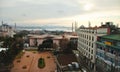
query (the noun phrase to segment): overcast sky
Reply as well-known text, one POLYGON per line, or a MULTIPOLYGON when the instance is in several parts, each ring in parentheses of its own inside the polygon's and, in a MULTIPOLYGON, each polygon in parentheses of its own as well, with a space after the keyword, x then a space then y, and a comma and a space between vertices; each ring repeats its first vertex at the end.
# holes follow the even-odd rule
POLYGON ((12 24, 17 23, 17 25, 38 25, 49 24, 58 25, 67 26, 71 26, 72 22, 76 21, 77 23, 78 21, 78 26, 83 25, 89 26, 88 25, 88 21, 90 21, 92 26, 99 25, 103 20, 103 22, 108 21, 112 21, 116 24, 120 24, 120 0, 0 0, 0 21, 2 21, 2 20, 7 23, 12 24))

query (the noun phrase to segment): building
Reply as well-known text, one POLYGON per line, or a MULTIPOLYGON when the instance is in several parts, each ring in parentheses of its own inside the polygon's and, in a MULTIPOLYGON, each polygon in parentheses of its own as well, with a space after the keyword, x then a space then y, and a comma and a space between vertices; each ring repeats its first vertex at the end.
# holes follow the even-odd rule
POLYGON ((0 27, 0 36, 6 37, 7 36, 12 37, 16 34, 15 33, 12 27, 6 24, 3 24, 3 21, 2 24, 0 27))
POLYGON ((97 70, 101 72, 120 72, 120 34, 112 34, 114 35, 109 35, 98 37, 98 39, 96 43, 97 45, 97 57, 96 62, 97 66, 97 70))
POLYGON ((117 27, 115 25, 114 26, 112 22, 106 22, 105 24, 101 24, 101 26, 99 27, 95 26, 97 27, 89 27, 91 26, 87 27, 84 27, 83 25, 75 31, 78 33, 78 51, 80 52, 80 56, 81 54, 84 58, 87 65, 90 69, 92 69, 96 70, 96 65, 95 67, 96 59, 96 45, 97 37, 100 36, 108 35, 112 33, 119 32, 117 28, 116 30, 117 27))
POLYGON ((80 69, 80 67, 77 61, 77 59, 74 54, 60 54, 56 57, 57 71, 58 72, 81 72, 80 69))
POLYGON ((62 38, 63 40, 63 37, 65 37, 69 40, 76 42, 77 39, 75 38, 79 38, 77 36, 67 35, 62 36, 64 35, 51 35, 45 34, 43 35, 28 35, 29 40, 29 44, 31 47, 34 46, 40 46, 38 45, 43 43, 42 42, 48 38, 50 38, 54 41, 52 42, 55 43, 59 46, 59 43, 62 38), (72 38, 72 39, 71 40, 71 38, 72 38))
POLYGON ((28 35, 29 37, 29 44, 32 48, 34 46, 35 47, 40 45, 38 44, 42 44, 42 42, 48 38, 49 38, 53 39, 53 43, 57 43, 55 44, 59 45, 59 40, 63 38, 62 37, 53 35, 49 35, 45 34, 46 35, 28 35))

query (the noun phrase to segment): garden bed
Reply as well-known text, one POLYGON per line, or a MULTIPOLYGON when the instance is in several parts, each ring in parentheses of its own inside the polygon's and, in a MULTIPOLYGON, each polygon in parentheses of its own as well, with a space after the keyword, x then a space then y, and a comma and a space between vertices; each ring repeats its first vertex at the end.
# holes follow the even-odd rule
POLYGON ((39 58, 38 63, 38 67, 40 68, 44 68, 45 66, 45 60, 43 58, 39 58))

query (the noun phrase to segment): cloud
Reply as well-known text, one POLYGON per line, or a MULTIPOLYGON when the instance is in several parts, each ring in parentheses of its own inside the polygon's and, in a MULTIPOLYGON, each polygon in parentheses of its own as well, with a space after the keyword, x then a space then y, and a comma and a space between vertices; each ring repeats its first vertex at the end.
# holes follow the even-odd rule
POLYGON ((80 21, 85 20, 96 19, 100 17, 107 17, 105 18, 112 16, 112 17, 115 16, 115 17, 120 15, 119 13, 120 11, 120 0, 0 0, 0 15, 1 19, 0 20, 12 21, 16 22, 25 23, 44 23, 63 24, 61 23, 66 24, 72 23, 71 22, 76 20, 80 21))
POLYGON ((21 14, 22 15, 24 14, 26 15, 26 19, 42 18, 57 18, 67 16, 71 16, 76 15, 83 12, 82 11, 77 5, 76 7, 71 4, 66 2, 65 4, 64 2, 62 3, 63 2, 57 3, 59 2, 54 3, 53 1, 53 3, 49 3, 49 0, 48 3, 50 4, 42 4, 44 3, 40 4, 31 4, 27 2, 23 2, 22 0, 22 3, 18 4, 16 5, 18 6, 3 8, 1 8, 1 12, 0 14, 2 14, 2 16, 8 16, 12 17, 16 19, 20 19, 21 17, 21 19, 25 19, 24 17, 22 18, 21 14))

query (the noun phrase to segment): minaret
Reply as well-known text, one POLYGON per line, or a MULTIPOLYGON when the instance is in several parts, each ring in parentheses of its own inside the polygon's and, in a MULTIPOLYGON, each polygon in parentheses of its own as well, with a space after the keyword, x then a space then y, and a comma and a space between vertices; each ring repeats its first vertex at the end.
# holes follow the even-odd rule
POLYGON ((75 20, 75 32, 77 29, 77 22, 75 20))
POLYGON ((14 31, 16 31, 16 22, 15 24, 14 31))
POLYGON ((119 24, 117 24, 117 28, 119 28, 119 24))
POLYGON ((73 31, 73 22, 72 24, 72 33, 73 31))
POLYGON ((2 24, 3 26, 3 21, 1 22, 2 24))
POLYGON ((91 25, 90 20, 88 23, 88 26, 90 29, 91 25))

